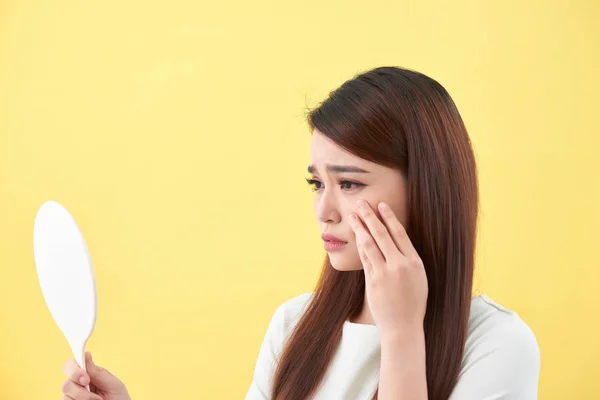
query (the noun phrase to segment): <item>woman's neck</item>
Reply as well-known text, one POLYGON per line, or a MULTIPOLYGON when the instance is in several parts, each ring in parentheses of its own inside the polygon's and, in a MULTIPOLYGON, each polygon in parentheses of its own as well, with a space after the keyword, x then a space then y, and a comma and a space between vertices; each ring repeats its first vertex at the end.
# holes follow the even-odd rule
POLYGON ((350 322, 358 324, 375 325, 370 308, 369 308, 366 294, 365 293, 363 304, 360 312, 354 317, 350 319, 350 322))

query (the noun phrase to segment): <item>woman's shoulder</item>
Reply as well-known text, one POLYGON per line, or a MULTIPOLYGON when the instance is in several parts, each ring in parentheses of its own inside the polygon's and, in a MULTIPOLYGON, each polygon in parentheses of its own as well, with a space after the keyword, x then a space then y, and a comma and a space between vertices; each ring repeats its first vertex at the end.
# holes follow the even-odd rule
POLYGON ((529 327, 516 312, 506 308, 485 295, 481 295, 476 297, 472 300, 471 309, 469 320, 469 335, 481 335, 488 334, 492 332, 497 332, 499 329, 512 332, 516 334, 529 336, 534 334, 529 327))
POLYGON ((275 311, 271 319, 269 326, 269 332, 274 332, 270 336, 271 340, 281 342, 289 336, 299 321, 313 296, 313 292, 299 294, 280 304, 275 311))
POLYGON ((274 318, 278 320, 278 323, 287 331, 292 329, 299 320, 311 300, 313 296, 314 292, 307 292, 293 297, 279 305, 279 306, 275 312, 274 318))
POLYGON ((298 295, 289 299, 280 305, 280 307, 285 309, 290 312, 302 312, 308 304, 312 298, 315 292, 307 292, 298 295))
POLYGON ((522 360, 528 357, 532 363, 539 363, 539 350, 537 340, 532 330, 516 312, 506 308, 485 295, 480 295, 472 300, 467 339, 465 346, 465 359, 476 358, 484 354, 488 354, 492 351, 497 352, 502 352, 507 355, 513 354, 518 355, 522 360))
POLYGON ((537 398, 538 383, 540 368, 540 355, 537 341, 533 332, 517 313, 502 306, 483 294, 472 301, 468 332, 460 375, 450 399, 479 398, 504 398, 508 393, 515 398, 531 399, 537 398))

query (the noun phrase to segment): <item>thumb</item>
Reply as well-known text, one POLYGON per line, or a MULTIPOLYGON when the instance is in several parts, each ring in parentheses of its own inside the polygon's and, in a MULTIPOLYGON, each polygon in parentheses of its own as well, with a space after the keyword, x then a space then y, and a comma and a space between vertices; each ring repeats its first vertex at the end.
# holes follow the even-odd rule
POLYGON ((90 377, 92 384, 99 389, 104 390, 108 390, 114 388, 120 381, 113 375, 107 370, 95 364, 92 359, 91 353, 86 352, 85 356, 86 362, 87 372, 90 377))

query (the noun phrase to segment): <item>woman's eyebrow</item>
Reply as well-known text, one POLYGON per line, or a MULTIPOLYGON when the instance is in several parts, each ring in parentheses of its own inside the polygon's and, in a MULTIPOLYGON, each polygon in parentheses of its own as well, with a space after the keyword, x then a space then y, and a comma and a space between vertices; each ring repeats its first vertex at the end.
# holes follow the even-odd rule
MULTIPOLYGON (((368 173, 370 172, 361 168, 354 166, 334 165, 328 164, 326 166, 327 171, 331 172, 340 173, 368 173)), ((313 165, 308 165, 308 173, 312 174, 316 171, 316 167, 313 165)))

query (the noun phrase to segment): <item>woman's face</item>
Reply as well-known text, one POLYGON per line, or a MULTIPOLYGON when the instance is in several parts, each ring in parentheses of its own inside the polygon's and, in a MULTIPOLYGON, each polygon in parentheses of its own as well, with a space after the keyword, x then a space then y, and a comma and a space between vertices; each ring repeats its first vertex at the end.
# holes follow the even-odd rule
POLYGON ((386 167, 360 158, 346 151, 315 129, 312 136, 309 172, 312 178, 311 183, 315 191, 314 210, 324 241, 324 245, 332 265, 336 270, 343 271, 359 270, 363 268, 358 253, 353 231, 349 224, 348 217, 352 212, 360 215, 357 204, 358 199, 367 201, 379 217, 376 204, 383 201, 387 203, 404 226, 407 220, 406 209, 406 183, 399 170, 386 167))

